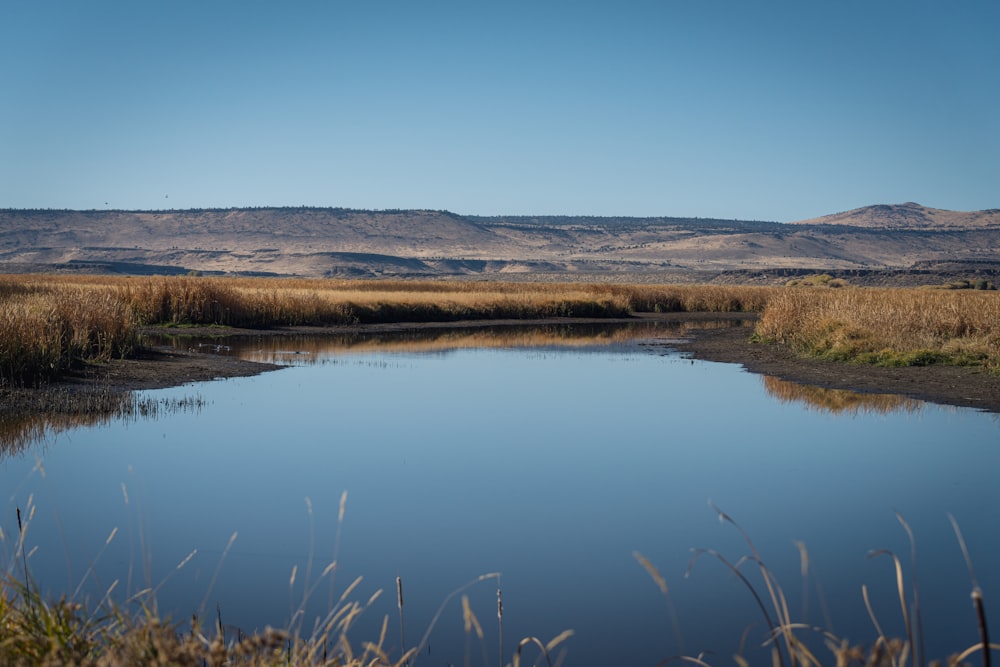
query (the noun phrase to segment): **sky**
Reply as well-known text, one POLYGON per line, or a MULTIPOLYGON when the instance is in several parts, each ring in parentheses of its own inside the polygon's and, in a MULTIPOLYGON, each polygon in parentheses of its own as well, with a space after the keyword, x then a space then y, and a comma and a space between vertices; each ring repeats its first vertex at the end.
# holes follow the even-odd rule
POLYGON ((145 0, 35 0, 4 3, 0 17, 0 208, 145 209, 284 206, 447 209, 461 214, 663 216, 793 221, 880 203, 914 202, 955 211, 1000 208, 1000 7, 995 0, 726 1, 722 0, 463 2, 369 0, 309 2, 145 0))

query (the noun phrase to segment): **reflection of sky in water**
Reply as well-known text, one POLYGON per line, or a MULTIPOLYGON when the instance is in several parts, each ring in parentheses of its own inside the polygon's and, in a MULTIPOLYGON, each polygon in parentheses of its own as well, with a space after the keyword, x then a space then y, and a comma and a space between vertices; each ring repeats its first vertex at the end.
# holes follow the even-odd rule
MULTIPOLYGON (((45 479, 32 472, 33 455, 6 460, 0 473, 11 511, 32 491, 38 509, 28 540, 39 548, 31 564, 41 587, 61 591, 67 577, 78 581, 115 525, 121 534, 96 565, 101 587, 135 567, 131 591, 140 588, 142 553, 151 554, 155 584, 194 547, 200 553, 162 588, 160 603, 184 619, 200 604, 231 532, 240 533, 206 601, 210 613, 220 604, 225 622, 245 627, 284 623, 302 594, 289 595, 289 574, 296 563, 300 588, 310 547, 307 495, 315 510, 314 577, 332 557, 340 492, 349 491, 336 584, 341 591, 357 574, 366 577, 356 597, 387 589, 365 621, 374 628, 387 613, 395 624, 395 576, 404 578, 408 639, 415 642, 446 594, 482 573, 502 571, 508 660, 516 638, 530 633, 546 639, 571 627, 570 664, 653 663, 677 652, 667 604, 632 552, 642 552, 667 579, 688 653, 714 647, 723 657, 734 650, 745 625, 761 621, 749 594, 717 561, 700 560, 689 579, 683 577, 693 547, 715 547, 734 561, 748 552, 736 530, 715 520, 708 498, 743 524, 785 587, 796 618, 805 603, 809 622, 822 623, 821 598, 813 582, 803 604, 795 539, 805 541, 836 632, 869 644, 875 637, 862 602, 861 583, 868 583, 879 619, 893 635, 902 632, 889 559, 865 560, 868 550, 888 547, 905 557, 910 550, 892 512, 900 511, 916 532, 928 648, 936 658, 977 641, 968 578, 945 513, 953 512, 965 531, 987 599, 1000 587, 994 567, 1000 548, 991 509, 1000 505, 994 477, 1000 463, 999 428, 993 416, 927 405, 920 411, 831 413, 769 397, 758 378, 730 365, 699 363, 634 348, 585 353, 542 349, 456 350, 446 356, 401 352, 355 354, 326 365, 304 365, 261 376, 198 385, 206 406, 198 413, 68 432, 44 449, 45 479)), ((418 665, 463 662, 461 606, 453 600, 418 665)), ((485 582, 466 591, 488 635, 488 654, 495 663, 495 585, 485 582)), ((329 588, 320 585, 316 611, 326 608, 329 588)), ((184 388, 149 394, 183 396, 184 388)))

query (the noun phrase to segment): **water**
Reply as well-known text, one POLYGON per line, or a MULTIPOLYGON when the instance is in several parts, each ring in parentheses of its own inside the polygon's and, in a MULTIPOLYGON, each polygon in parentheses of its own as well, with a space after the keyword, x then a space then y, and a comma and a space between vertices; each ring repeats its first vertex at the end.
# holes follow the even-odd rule
MULTIPOLYGON (((155 586, 161 610, 183 620, 195 613, 243 630, 284 625, 302 608, 307 630, 359 575, 364 577, 348 598, 363 603, 383 588, 351 633, 358 642, 372 639, 386 614, 390 620, 387 647, 398 656, 400 642, 395 577, 403 580, 406 643, 417 645, 442 603, 445 610, 428 635, 417 664, 498 664, 496 589, 502 587, 504 653, 509 662, 518 639, 532 634, 546 641, 570 628, 575 634, 563 643, 569 665, 655 664, 667 656, 713 651, 708 661, 726 665, 749 625, 747 655, 756 657, 767 628, 751 594, 715 555, 703 555, 689 569, 693 548, 715 549, 732 564, 751 551, 737 527, 719 519, 709 500, 743 527, 786 594, 793 619, 822 626, 857 643, 871 644, 877 636, 862 600, 862 584, 886 633, 904 634, 890 557, 865 558, 872 549, 892 549, 911 577, 910 548, 896 511, 916 533, 921 606, 929 656, 941 657, 977 642, 970 578, 946 514, 953 513, 965 534, 988 607, 998 586, 995 471, 1000 469, 1000 426, 994 416, 900 399, 803 388, 743 372, 737 366, 692 361, 651 339, 681 338, 683 332, 642 328, 585 331, 560 329, 408 334, 391 340, 353 338, 325 343, 304 339, 210 342, 221 353, 287 361, 291 367, 264 375, 143 393, 142 397, 184 407, 145 418, 61 430, 1 463, 5 566, 17 577, 23 572, 14 552, 15 506, 36 508, 28 530, 29 568, 38 585, 56 594, 76 589, 95 602, 116 578, 118 594, 155 586), (483 629, 484 640, 463 633, 462 593, 483 629), (669 593, 665 597, 636 554, 663 575, 669 593), (809 573, 803 580, 799 542, 808 551, 809 573), (319 574, 336 559, 333 582, 319 574)), ((740 568, 762 595, 767 593, 754 563, 740 568)))

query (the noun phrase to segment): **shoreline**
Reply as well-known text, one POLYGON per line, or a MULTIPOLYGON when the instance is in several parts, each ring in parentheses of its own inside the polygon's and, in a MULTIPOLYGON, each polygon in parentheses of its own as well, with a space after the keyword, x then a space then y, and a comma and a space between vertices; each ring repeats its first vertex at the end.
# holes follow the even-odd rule
MULTIPOLYGON (((871 394, 894 394, 934 403, 1000 413, 1000 375, 981 368, 937 365, 917 367, 887 368, 799 357, 782 345, 750 342, 747 327, 690 330, 685 339, 659 343, 699 360, 739 364, 747 371, 806 385, 871 394)), ((250 376, 283 368, 279 365, 242 360, 232 357, 160 347, 145 348, 136 357, 82 368, 39 388, 0 388, 0 415, 10 410, 43 410, 67 404, 73 397, 95 392, 116 393, 173 387, 196 382, 250 376)), ((287 327, 259 330, 206 327, 175 329, 149 328, 143 333, 252 337, 362 334, 449 329, 470 329, 501 326, 596 324, 648 321, 685 323, 725 320, 756 320, 754 313, 666 313, 662 314, 643 314, 627 319, 554 318, 539 320, 498 320, 357 325, 330 327, 287 327)))
POLYGON ((936 404, 1000 413, 1000 375, 979 367, 938 365, 898 367, 883 367, 802 357, 780 344, 751 342, 739 329, 710 329, 695 332, 689 341, 676 345, 678 349, 699 360, 740 364, 747 372, 774 377, 803 385, 868 394, 892 394, 936 404))

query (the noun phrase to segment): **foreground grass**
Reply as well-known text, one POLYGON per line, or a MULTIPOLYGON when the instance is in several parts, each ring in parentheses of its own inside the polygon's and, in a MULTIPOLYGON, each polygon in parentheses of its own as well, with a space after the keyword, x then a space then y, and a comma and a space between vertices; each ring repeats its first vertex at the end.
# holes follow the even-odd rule
MULTIPOLYGON (((11 566, 0 580, 0 664, 16 667, 45 667, 78 666, 109 667, 172 665, 180 667, 221 667, 225 665, 249 665, 253 667, 398 667, 411 664, 426 646, 427 634, 416 646, 405 648, 402 588, 399 592, 400 644, 393 650, 389 616, 384 616, 378 636, 354 643, 348 638, 356 621, 381 594, 379 590, 365 603, 346 601, 361 579, 351 583, 325 618, 314 622, 312 631, 303 634, 302 609, 292 617, 300 619, 288 629, 269 629, 249 635, 226 630, 219 610, 216 622, 204 627, 196 615, 187 627, 161 619, 156 613, 155 590, 144 589, 127 600, 137 610, 130 613, 111 600, 114 584, 93 610, 64 597, 53 602, 42 598, 28 580, 23 530, 17 543, 17 558, 23 561, 25 579, 17 579, 11 566)), ((928 661, 915 572, 907 588, 903 562, 896 554, 881 549, 868 557, 886 557, 892 561, 905 637, 889 638, 870 604, 866 585, 860 590, 876 637, 870 645, 854 645, 819 627, 796 621, 790 613, 787 596, 746 532, 728 514, 716 509, 721 520, 734 526, 741 534, 750 553, 733 562, 713 549, 695 549, 687 573, 701 560, 717 560, 756 601, 761 618, 747 626, 740 644, 744 649, 748 632, 763 619, 769 663, 777 667, 815 666, 914 667, 965 665, 974 656, 990 667, 992 652, 1000 650, 1000 645, 989 641, 983 593, 978 584, 966 545, 956 522, 951 519, 972 579, 972 599, 980 640, 957 650, 944 662, 928 661)), ((563 664, 563 645, 574 633, 568 629, 546 643, 535 637, 519 639, 504 657, 503 610, 498 582, 499 665, 563 664)), ((741 648, 738 654, 726 657, 709 654, 666 656, 658 665, 674 662, 704 666, 727 664, 750 665, 741 648)), ((483 627, 462 594, 462 613, 466 636, 484 639, 483 627)), ((648 558, 637 552, 633 554, 669 602, 667 581, 648 558)), ((500 577, 494 573, 479 577, 448 595, 431 624, 435 624, 448 601, 475 584, 500 577)), ((809 558, 800 544, 803 577, 807 575, 809 558)), ((913 534, 903 518, 897 516, 914 549, 913 534)), ((320 579, 336 568, 334 560, 320 579)), ((484 651, 482 665, 493 663, 484 651)), ((915 567, 915 553, 911 553, 911 567, 915 567)), ((473 664, 467 652, 466 664, 473 664)))

